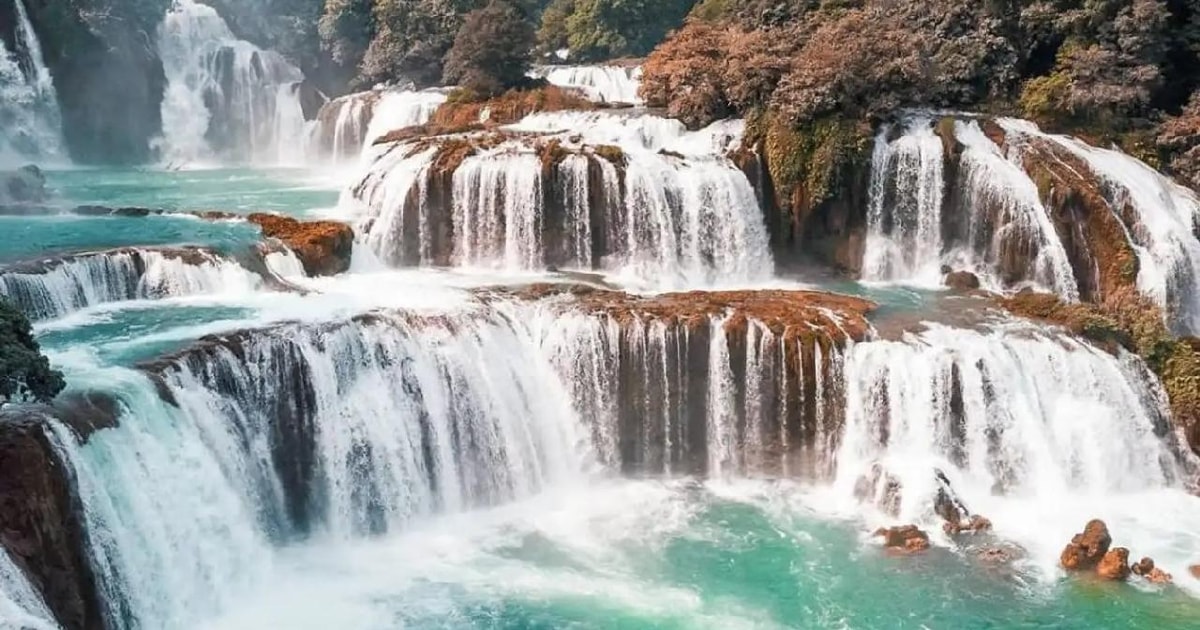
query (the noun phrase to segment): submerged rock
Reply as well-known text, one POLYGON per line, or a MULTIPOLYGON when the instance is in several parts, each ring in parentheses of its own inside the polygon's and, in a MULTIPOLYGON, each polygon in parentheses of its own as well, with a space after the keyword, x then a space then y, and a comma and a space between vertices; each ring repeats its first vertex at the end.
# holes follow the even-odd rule
POLYGON ((347 225, 332 221, 315 221, 303 222, 290 217, 260 213, 249 215, 248 220, 260 226, 266 237, 278 239, 288 246, 297 255, 309 276, 334 275, 347 271, 350 266, 354 238, 352 229, 347 225))
POLYGON ((1105 557, 1109 550, 1112 540, 1106 525, 1103 521, 1096 519, 1089 522, 1082 533, 1075 535, 1072 540, 1063 550, 1060 557, 1060 562, 1063 568, 1074 571, 1090 570, 1097 567, 1105 557))
POLYGON ((930 545, 928 535, 915 525, 905 525, 888 528, 880 528, 874 532, 874 536, 884 538, 884 547, 890 551, 897 551, 907 553, 915 553, 927 550, 930 545))
POLYGON ((946 533, 951 535, 966 534, 972 534, 986 532, 992 530, 992 524, 989 518, 976 514, 964 520, 956 522, 947 521, 943 526, 946 533))
POLYGON ((1127 579, 1131 572, 1129 564, 1129 550, 1123 547, 1119 547, 1108 551, 1100 561, 1096 568, 1096 572, 1099 577, 1103 579, 1115 581, 1123 581, 1127 579))

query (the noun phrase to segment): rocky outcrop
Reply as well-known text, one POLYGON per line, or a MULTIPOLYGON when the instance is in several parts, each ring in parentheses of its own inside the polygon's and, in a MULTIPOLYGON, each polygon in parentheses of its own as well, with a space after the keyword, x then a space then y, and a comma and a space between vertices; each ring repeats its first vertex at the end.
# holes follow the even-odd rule
POLYGON ((1113 581, 1123 581, 1127 579, 1131 572, 1129 564, 1129 549, 1118 547, 1107 552, 1096 566, 1096 575, 1102 579, 1113 581))
POLYGON ((87 553, 87 535, 68 468, 59 459, 45 424, 52 415, 67 424, 80 440, 86 440, 94 431, 115 425, 119 411, 115 401, 102 395, 91 394, 64 398, 53 407, 36 406, 10 407, 0 413, 0 542, 38 590, 58 622, 68 630, 100 630, 104 628, 103 614, 87 553))
POLYGON ((903 553, 918 553, 927 550, 930 545, 928 535, 913 524, 887 528, 880 528, 874 532, 874 536, 883 538, 883 547, 889 551, 903 553))
POLYGON ((1095 569, 1106 556, 1112 541, 1106 524, 1100 520, 1091 520, 1085 527, 1083 532, 1074 536, 1072 540, 1064 549, 1060 557, 1060 562, 1063 568, 1073 571, 1087 571, 1095 569))
POLYGON ((72 160, 83 163, 141 163, 151 159, 151 140, 161 133, 161 105, 166 81, 155 43, 156 29, 170 4, 170 0, 151 0, 135 3, 100 0, 86 4, 59 0, 25 0, 33 27, 39 36, 59 97, 62 113, 64 137, 72 160))
POLYGON ((248 219, 262 228, 265 237, 277 239, 289 247, 300 259, 309 276, 337 275, 346 271, 350 268, 354 237, 352 229, 347 225, 332 221, 300 221, 289 217, 261 213, 249 215, 248 219))
POLYGON ((1173 582, 1172 576, 1156 566, 1154 560, 1148 557, 1144 557, 1130 567, 1132 574, 1141 577, 1154 584, 1169 584, 1173 582))

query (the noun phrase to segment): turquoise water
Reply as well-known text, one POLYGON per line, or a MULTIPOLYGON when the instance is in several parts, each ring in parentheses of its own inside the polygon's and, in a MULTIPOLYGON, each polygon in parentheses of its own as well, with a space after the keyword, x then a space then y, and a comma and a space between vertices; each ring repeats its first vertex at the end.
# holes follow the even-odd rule
POLYGON ((468 516, 444 518, 399 537, 355 546, 308 546, 283 552, 277 564, 280 577, 212 627, 239 630, 268 619, 293 629, 347 626, 367 628, 652 629, 730 628, 981 629, 1195 628, 1200 615, 1200 603, 1176 589, 1150 593, 1127 585, 1046 581, 1021 568, 987 566, 966 553, 939 548, 918 556, 892 556, 862 538, 863 523, 824 515, 811 509, 804 488, 770 482, 741 482, 734 488, 711 488, 689 482, 611 481, 468 516))
POLYGON ((188 216, 120 217, 116 216, 88 217, 64 214, 38 217, 0 217, 0 263, 39 258, 73 252, 129 246, 202 245, 215 247, 228 253, 258 241, 260 234, 258 227, 248 223, 235 221, 207 221, 188 216))
POLYGON ((296 214, 333 207, 338 199, 338 186, 329 174, 299 169, 221 168, 204 170, 170 171, 143 169, 81 169, 47 172, 48 185, 62 199, 74 205, 129 206, 176 210, 217 210, 240 213, 269 211, 296 214))

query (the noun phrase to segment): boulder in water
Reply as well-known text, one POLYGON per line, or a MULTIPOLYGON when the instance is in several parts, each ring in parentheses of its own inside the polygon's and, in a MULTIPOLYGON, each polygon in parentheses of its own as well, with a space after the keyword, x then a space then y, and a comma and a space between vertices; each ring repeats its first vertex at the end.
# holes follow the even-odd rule
POLYGON ((899 514, 901 499, 901 483, 899 479, 885 470, 881 463, 875 462, 869 472, 860 477, 856 482, 854 492, 857 499, 873 504, 885 513, 895 516, 899 514))
POLYGON ((874 535, 884 539, 884 546, 887 550, 908 553, 915 553, 924 551, 929 548, 929 536, 915 525, 904 525, 888 528, 881 528, 875 531, 874 535))
POLYGON ((943 282, 945 286, 955 291, 967 292, 980 289, 981 285, 979 278, 974 273, 967 271, 951 271, 945 275, 943 282))
POLYGON ((943 526, 946 533, 951 535, 968 534, 975 534, 989 531, 993 528, 990 519, 977 514, 956 522, 952 521, 947 521, 943 526))
POLYGON ((1189 572, 1195 579, 1200 579, 1200 564, 1196 564, 1198 565, 1193 565, 1189 567, 1189 572))
POLYGON ((1087 524, 1083 532, 1074 536, 1072 540, 1061 553, 1060 560, 1062 567, 1068 570, 1077 571, 1091 570, 1097 567, 1109 550, 1112 540, 1106 525, 1102 520, 1094 519, 1087 524))
POLYGON ((259 213, 248 216, 250 221, 260 226, 265 236, 279 240, 289 247, 299 258, 309 276, 335 275, 349 270, 353 246, 353 232, 349 226, 335 221, 319 221, 303 222, 290 217, 259 213))
POLYGON ((1106 580, 1117 581, 1123 581, 1127 579, 1131 572, 1129 564, 1129 550, 1122 547, 1112 549, 1105 554, 1099 563, 1096 568, 1096 572, 1099 577, 1106 580))
POLYGON ((1141 560, 1131 566, 1131 572, 1135 575, 1142 577, 1151 583, 1160 584, 1168 584, 1172 582, 1173 578, 1170 574, 1155 566, 1154 561, 1148 557, 1143 557, 1141 560))
POLYGON ((46 186, 46 178, 41 169, 34 165, 28 165, 11 172, 0 173, 0 203, 38 204, 46 201, 49 196, 46 186))

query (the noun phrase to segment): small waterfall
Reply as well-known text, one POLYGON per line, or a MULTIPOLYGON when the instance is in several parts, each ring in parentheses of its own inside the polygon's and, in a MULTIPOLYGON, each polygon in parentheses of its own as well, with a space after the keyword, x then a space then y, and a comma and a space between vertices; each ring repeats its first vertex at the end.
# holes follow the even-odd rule
POLYGON ((223 293, 248 293, 264 287, 264 277, 231 260, 202 249, 155 250, 130 248, 70 256, 0 268, 0 294, 10 300, 32 319, 51 319, 99 304, 140 299, 157 299, 176 296, 223 293))
POLYGON ((642 70, 639 66, 591 65, 580 66, 544 66, 536 68, 530 73, 537 78, 543 78, 551 84, 580 90, 592 101, 604 103, 622 103, 639 105, 643 103, 639 93, 642 70))
POLYGON ((1124 225, 1139 262, 1138 288, 1166 308, 1175 329, 1180 333, 1193 334, 1200 332, 1200 295, 1196 288, 1200 275, 1200 241, 1195 234, 1200 215, 1200 201, 1193 192, 1173 182, 1144 163, 1120 151, 1093 147, 1073 138, 1042 133, 1030 123, 1016 120, 1001 120, 1004 131, 1017 137, 1035 137, 1050 140, 1082 160, 1101 181, 1114 214, 1124 225))
POLYGON ((944 268, 974 272, 985 287, 995 290, 1017 290, 1030 287, 1052 292, 1069 301, 1079 300, 1079 286, 1064 246, 1040 198, 1038 187, 1019 165, 1008 159, 975 121, 955 120, 950 128, 940 123, 936 131, 929 118, 912 117, 900 127, 885 126, 876 138, 872 164, 868 214, 868 233, 863 266, 864 280, 903 282, 940 287, 944 268), (948 143, 953 144, 953 153, 947 155, 948 143))
POLYGON ((885 126, 876 139, 872 162, 868 216, 868 234, 863 266, 863 278, 872 281, 907 279, 936 284, 940 279, 941 258, 943 249, 942 210, 944 191, 944 153, 942 141, 934 132, 929 120, 919 118, 909 122, 899 137, 889 141, 893 128, 885 126))
POLYGON ((291 156, 302 155, 308 130, 299 100, 299 84, 304 78, 301 72, 273 51, 265 51, 235 37, 215 10, 194 0, 176 0, 159 28, 158 45, 168 83, 162 107, 163 133, 160 143, 162 158, 170 164, 180 165, 224 159, 270 163, 287 163, 293 161, 291 156))
POLYGON ((58 627, 53 621, 53 617, 37 592, 21 570, 12 560, 4 549, 0 546, 0 628, 19 628, 31 630, 51 630, 58 627))
POLYGON ((17 22, 14 35, 15 45, 11 52, 0 40, 0 164, 52 160, 62 156, 61 119, 55 88, 48 68, 45 63, 39 41, 29 19, 23 0, 14 0, 17 22))
POLYGON ((357 162, 376 140, 393 130, 427 123, 440 104, 446 101, 446 93, 440 90, 426 90, 394 89, 388 88, 352 94, 338 98, 326 104, 318 115, 318 122, 313 128, 309 145, 317 158, 330 159, 336 163, 357 162))
POLYGON ((698 132, 688 132, 676 122, 649 116, 577 115, 533 115, 511 130, 544 134, 540 139, 511 139, 496 146, 478 149, 448 168, 437 157, 471 139, 451 138, 439 147, 422 150, 419 145, 394 145, 381 154, 351 193, 368 243, 382 259, 394 265, 462 265, 530 269, 568 267, 626 272, 665 287, 756 281, 770 277, 773 267, 766 230, 753 188, 742 172, 722 155, 741 136, 740 124, 722 123, 698 132), (571 129, 571 139, 555 134, 564 128, 571 129))
POLYGON ((964 146, 960 157, 957 190, 962 197, 961 205, 966 222, 965 233, 956 234, 958 242, 965 242, 947 256, 947 264, 957 269, 971 269, 983 276, 997 274, 988 284, 1010 288, 1021 288, 1028 284, 1050 291, 1069 301, 1077 301, 1079 297, 1078 285, 1065 249, 1040 199, 1036 184, 1014 163, 1005 158, 996 144, 985 135, 977 123, 956 121, 955 137, 964 146))
POLYGON ((980 510, 1004 495, 1024 504, 1053 504, 1070 496, 1102 497, 1179 485, 1185 477, 1163 395, 1156 381, 1139 359, 1128 354, 1113 356, 1064 336, 1032 327, 982 332, 931 325, 925 333, 907 335, 901 340, 858 344, 846 355, 846 429, 838 456, 837 486, 847 494, 878 465, 900 483, 901 495, 897 518, 907 522, 930 521, 938 484, 936 471, 942 471, 966 504, 980 510))

